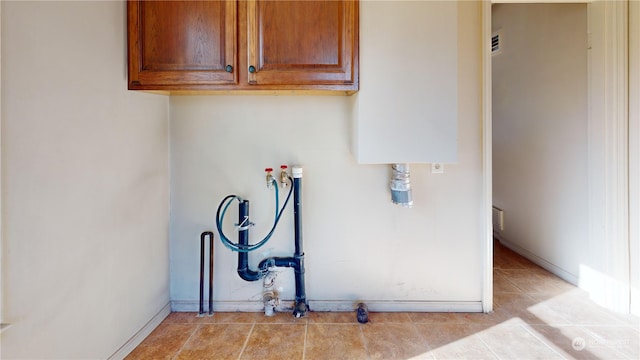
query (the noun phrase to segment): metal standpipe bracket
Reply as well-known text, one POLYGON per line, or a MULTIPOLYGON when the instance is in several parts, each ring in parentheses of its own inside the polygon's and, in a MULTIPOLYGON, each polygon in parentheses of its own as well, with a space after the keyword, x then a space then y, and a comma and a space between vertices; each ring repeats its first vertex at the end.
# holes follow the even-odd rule
POLYGON ((255 226, 255 223, 250 222, 248 216, 245 216, 244 220, 240 223, 235 223, 234 226, 237 227, 236 231, 243 231, 247 230, 251 227, 255 226))

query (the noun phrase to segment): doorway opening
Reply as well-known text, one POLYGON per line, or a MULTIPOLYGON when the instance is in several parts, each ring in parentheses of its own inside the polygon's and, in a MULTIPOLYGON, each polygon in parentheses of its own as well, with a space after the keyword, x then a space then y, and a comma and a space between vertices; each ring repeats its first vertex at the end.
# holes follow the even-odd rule
MULTIPOLYGON (((585 289, 597 303, 621 312, 629 312, 630 257, 629 253, 628 94, 628 1, 561 4, 483 4, 483 38, 489 43, 492 34, 500 34, 499 53, 492 59, 489 46, 484 51, 484 115, 486 220, 492 224, 492 204, 504 210, 504 228, 496 235, 508 246, 559 276, 585 289), (532 17, 542 21, 533 27, 529 21, 532 17), (492 21, 492 12, 499 15, 492 21), (573 23, 571 30, 564 27, 573 23)), ((492 251, 493 229, 487 236, 487 249, 492 251)), ((490 274, 484 280, 493 281, 490 274)))

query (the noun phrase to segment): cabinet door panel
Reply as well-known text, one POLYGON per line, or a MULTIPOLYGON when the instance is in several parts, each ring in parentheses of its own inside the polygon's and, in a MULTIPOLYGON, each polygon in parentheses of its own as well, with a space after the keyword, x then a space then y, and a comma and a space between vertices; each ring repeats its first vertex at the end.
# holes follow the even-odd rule
POLYGON ((249 74, 248 79, 250 84, 327 85, 353 85, 357 89, 357 22, 358 1, 284 1, 250 0, 247 4, 249 48, 249 66, 255 67, 255 72, 249 74))
POLYGON ((237 2, 233 1, 128 1, 129 39, 129 88, 140 88, 153 85, 169 86, 183 84, 237 84, 237 64, 236 45, 237 41, 236 20, 237 2))

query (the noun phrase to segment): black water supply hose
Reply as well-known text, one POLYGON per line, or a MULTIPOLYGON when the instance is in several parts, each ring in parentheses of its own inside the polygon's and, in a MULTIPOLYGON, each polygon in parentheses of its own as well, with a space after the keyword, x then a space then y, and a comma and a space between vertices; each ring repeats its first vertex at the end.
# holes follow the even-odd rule
POLYGON ((256 281, 262 279, 268 272, 270 267, 288 267, 294 270, 296 302, 293 312, 294 317, 304 317, 308 310, 305 287, 304 274, 304 253, 302 249, 301 195, 302 177, 302 168, 293 167, 293 178, 287 177, 292 184, 282 209, 278 210, 277 199, 277 183, 275 183, 276 191, 276 214, 273 227, 265 238, 253 245, 249 244, 249 228, 251 224, 249 220, 249 201, 234 195, 227 195, 219 205, 216 216, 216 224, 221 240, 226 247, 238 253, 238 263, 237 270, 239 277, 246 281, 256 281), (292 194, 294 198, 294 231, 295 251, 293 257, 271 257, 263 259, 258 266, 258 270, 250 270, 248 253, 264 245, 270 238, 279 222, 282 213, 286 207, 292 194), (238 224, 238 243, 231 242, 225 235, 222 229, 222 224, 227 208, 234 199, 239 201, 238 224))

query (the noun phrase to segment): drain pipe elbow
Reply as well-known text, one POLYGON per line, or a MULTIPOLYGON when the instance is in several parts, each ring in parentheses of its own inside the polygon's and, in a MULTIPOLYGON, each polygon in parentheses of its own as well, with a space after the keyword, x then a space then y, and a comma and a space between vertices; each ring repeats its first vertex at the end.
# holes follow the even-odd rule
POLYGON ((261 279, 262 277, 261 273, 249 269, 245 267, 246 268, 238 268, 237 271, 238 275, 244 280, 250 282, 256 281, 261 279))

